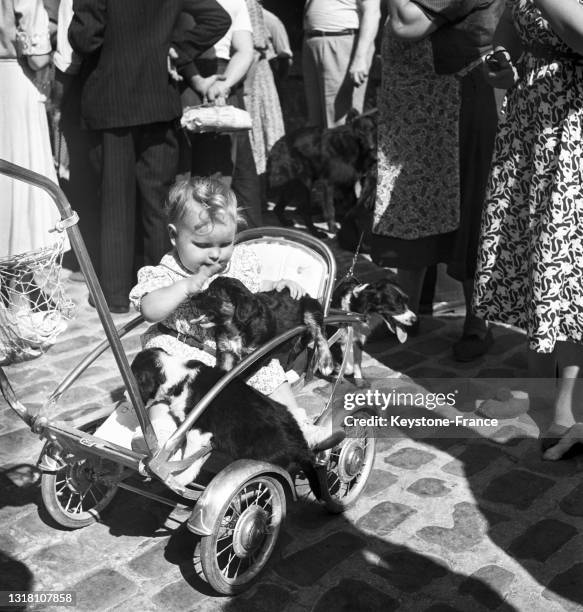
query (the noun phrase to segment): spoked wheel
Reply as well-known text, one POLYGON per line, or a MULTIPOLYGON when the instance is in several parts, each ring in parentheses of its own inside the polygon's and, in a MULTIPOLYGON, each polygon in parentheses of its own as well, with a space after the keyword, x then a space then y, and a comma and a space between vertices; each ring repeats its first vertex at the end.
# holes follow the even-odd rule
POLYGON ((98 520, 101 513, 112 500, 117 491, 116 478, 120 475, 122 467, 112 462, 94 456, 65 464, 53 473, 43 473, 41 481, 41 490, 43 501, 48 512, 55 521, 65 528, 75 529, 85 527, 98 520))
POLYGON ((329 451, 326 480, 328 495, 324 494, 324 505, 329 512, 340 513, 353 505, 364 489, 372 469, 375 457, 376 439, 369 435, 365 428, 359 438, 347 438, 339 445, 329 451))
POLYGON ((224 594, 232 594, 245 590, 265 567, 276 545, 278 536, 285 517, 285 495, 281 484, 275 479, 265 476, 257 476, 248 481, 239 488, 222 507, 213 525, 212 534, 201 539, 200 550, 202 570, 210 585, 218 592, 224 594))

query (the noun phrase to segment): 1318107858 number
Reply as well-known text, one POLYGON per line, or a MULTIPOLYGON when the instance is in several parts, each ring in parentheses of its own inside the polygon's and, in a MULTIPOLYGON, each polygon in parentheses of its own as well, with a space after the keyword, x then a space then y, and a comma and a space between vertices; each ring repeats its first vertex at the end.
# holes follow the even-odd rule
POLYGON ((22 604, 49 604, 61 606, 76 606, 76 593, 72 591, 36 591, 32 592, 24 591, 0 591, 0 607, 22 606, 22 604))

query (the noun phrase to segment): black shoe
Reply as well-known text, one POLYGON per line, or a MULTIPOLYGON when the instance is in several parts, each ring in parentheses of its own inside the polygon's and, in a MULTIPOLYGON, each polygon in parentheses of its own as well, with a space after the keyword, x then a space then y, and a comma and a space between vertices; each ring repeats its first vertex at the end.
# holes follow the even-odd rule
POLYGON ((472 333, 464 334, 461 339, 456 342, 453 346, 453 352, 455 360, 459 362, 470 362, 484 355, 491 347, 494 341, 491 329, 488 329, 485 335, 481 336, 476 333, 472 333))

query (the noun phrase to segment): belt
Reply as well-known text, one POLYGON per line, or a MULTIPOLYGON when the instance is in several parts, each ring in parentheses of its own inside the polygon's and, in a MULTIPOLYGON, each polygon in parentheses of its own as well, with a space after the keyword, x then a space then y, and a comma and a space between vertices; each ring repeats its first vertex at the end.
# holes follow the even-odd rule
POLYGON ((174 337, 180 341, 190 346, 204 351, 213 355, 216 355, 216 351, 215 351, 201 342, 189 335, 181 333, 176 330, 165 325, 161 323, 158 323, 157 326, 158 331, 162 334, 169 335, 174 337))
POLYGON ((330 37, 350 35, 355 35, 360 31, 357 29, 349 29, 351 28, 337 31, 331 31, 311 30, 305 33, 306 38, 321 37, 330 37))

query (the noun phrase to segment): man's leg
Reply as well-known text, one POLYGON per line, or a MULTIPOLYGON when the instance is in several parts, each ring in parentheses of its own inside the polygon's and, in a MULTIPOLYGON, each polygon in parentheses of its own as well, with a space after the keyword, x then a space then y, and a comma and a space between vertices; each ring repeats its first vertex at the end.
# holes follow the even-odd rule
POLYGON ((302 71, 304 83, 305 96, 308 116, 307 121, 308 126, 326 127, 325 102, 323 87, 322 75, 321 56, 322 38, 312 38, 304 40, 302 54, 302 71))
POLYGON ((322 58, 324 91, 324 95, 326 102, 326 114, 328 127, 332 127, 345 124, 348 112, 354 107, 360 114, 363 110, 368 78, 364 83, 357 87, 352 83, 348 72, 356 43, 356 35, 347 35, 327 38, 322 58))
POLYGON ((100 270, 99 279, 107 302, 110 307, 127 307, 129 291, 132 283, 132 270, 134 251, 135 209, 136 192, 134 140, 130 129, 100 130, 98 142, 91 152, 94 163, 101 172, 101 241, 100 270))
POLYGON ((234 167, 231 187, 237 198, 238 204, 248 224, 249 228, 262 226, 261 193, 261 187, 253 156, 249 137, 247 133, 234 134, 234 167))
MULTIPOLYGON (((94 267, 98 270, 100 259, 100 224, 99 175, 95 171, 90 159, 90 150, 100 136, 92 132, 81 129, 81 81, 79 77, 72 77, 57 70, 55 79, 63 82, 63 96, 61 102, 61 114, 60 127, 69 155, 69 179, 60 181, 61 186, 74 210, 80 215, 79 227, 94 267)), ((80 270, 73 251, 65 253, 65 258, 73 266, 72 270, 80 270)))
POLYGON ((157 265, 161 258, 170 248, 166 217, 164 211, 164 205, 170 188, 176 178, 179 161, 179 145, 177 127, 174 122, 165 122, 141 126, 136 136, 137 153, 136 168, 136 177, 140 196, 141 222, 143 242, 144 265, 157 265))

